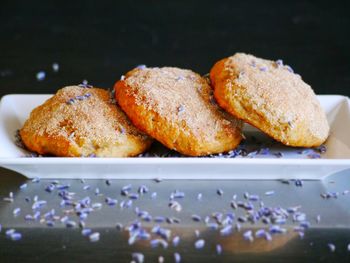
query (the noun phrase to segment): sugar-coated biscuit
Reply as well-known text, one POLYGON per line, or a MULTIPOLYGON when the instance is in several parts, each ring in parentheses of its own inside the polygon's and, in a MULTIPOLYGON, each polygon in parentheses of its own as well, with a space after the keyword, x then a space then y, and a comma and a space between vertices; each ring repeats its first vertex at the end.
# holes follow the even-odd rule
POLYGON ((298 74, 294 74, 292 69, 287 65, 283 65, 282 60, 274 61, 262 59, 243 53, 238 53, 233 56, 221 60, 214 65, 210 72, 210 77, 212 85, 214 89, 214 95, 219 105, 234 116, 258 128, 270 136, 286 145, 304 147, 320 146, 327 138, 329 133, 329 127, 326 116, 315 94, 310 86, 304 82, 298 74))
POLYGON ((85 157, 89 156, 106 157, 119 157, 134 156, 140 154, 150 146, 152 139, 138 130, 131 123, 127 117, 116 104, 110 93, 106 90, 95 88, 88 88, 81 86, 70 86, 61 89, 52 97, 32 111, 29 118, 25 123, 20 133, 23 142, 29 150, 42 154, 47 154, 64 157, 85 157))
POLYGON ((229 151, 233 149, 238 145, 242 138, 241 133, 241 122, 220 109, 213 98, 212 90, 206 79, 191 71, 172 67, 165 67, 161 68, 138 68, 128 72, 123 80, 118 81, 115 85, 116 100, 131 120, 134 125, 169 148, 177 151, 185 155, 194 156, 201 156, 229 151))

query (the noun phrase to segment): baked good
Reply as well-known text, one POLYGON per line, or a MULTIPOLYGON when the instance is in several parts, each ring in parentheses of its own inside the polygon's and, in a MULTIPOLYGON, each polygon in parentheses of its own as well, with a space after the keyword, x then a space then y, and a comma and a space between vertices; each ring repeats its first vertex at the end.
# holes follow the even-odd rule
POLYGON ((298 74, 294 74, 292 69, 287 65, 283 65, 282 60, 274 61, 266 60, 242 53, 236 53, 235 55, 221 60, 214 65, 210 72, 210 77, 212 85, 214 89, 214 95, 219 105, 234 116, 256 127, 283 144, 291 146, 308 147, 319 146, 327 139, 329 132, 329 127, 326 116, 315 94, 310 86, 304 82, 298 74))
POLYGON ((45 155, 47 154, 64 157, 119 157, 134 156, 143 152, 151 145, 152 139, 135 128, 117 105, 113 102, 110 94, 107 90, 96 88, 89 88, 86 86, 70 86, 61 89, 52 97, 43 104, 34 109, 20 131, 20 135, 24 144, 29 150, 45 155))
POLYGON ((212 90, 207 80, 199 75, 189 70, 181 69, 173 67, 153 68, 137 68, 127 73, 124 79, 119 81, 115 85, 115 93, 117 102, 131 120, 135 126, 160 142, 167 147, 188 156, 201 156, 233 150, 238 145, 242 138, 241 133, 241 122, 220 109, 213 99, 212 90))

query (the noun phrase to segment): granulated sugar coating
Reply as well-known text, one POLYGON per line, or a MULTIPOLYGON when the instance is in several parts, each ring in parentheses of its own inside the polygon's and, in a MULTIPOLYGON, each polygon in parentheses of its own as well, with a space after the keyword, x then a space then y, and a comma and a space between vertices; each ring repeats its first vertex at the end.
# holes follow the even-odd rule
POLYGON ((217 100, 219 105, 236 117, 245 121, 260 129, 267 134, 277 140, 287 145, 303 147, 308 147, 319 146, 327 139, 329 131, 329 127, 326 116, 311 87, 302 80, 300 75, 294 74, 292 69, 288 66, 284 66, 281 60, 276 62, 259 58, 243 53, 236 53, 235 55, 224 59, 216 63, 210 72, 210 76, 214 90, 214 95, 217 100))
POLYGON ((242 138, 241 133, 241 129, 242 123, 222 110, 218 106, 213 100, 212 90, 206 79, 191 71, 172 67, 165 67, 163 68, 149 68, 135 69, 127 73, 124 80, 118 81, 115 86, 116 99, 121 107, 129 117, 136 127, 153 137, 169 148, 177 151, 186 155, 197 156, 201 156, 210 154, 230 151, 236 147, 242 138))
POLYGON ((26 147, 35 152, 42 154, 52 154, 57 156, 76 157, 84 156, 114 157, 133 156, 139 154, 148 148, 151 143, 151 139, 139 131, 133 126, 125 115, 111 100, 109 92, 106 90, 95 88, 88 88, 77 86, 69 86, 60 90, 42 105, 34 109, 26 122, 20 132, 21 137, 26 147))

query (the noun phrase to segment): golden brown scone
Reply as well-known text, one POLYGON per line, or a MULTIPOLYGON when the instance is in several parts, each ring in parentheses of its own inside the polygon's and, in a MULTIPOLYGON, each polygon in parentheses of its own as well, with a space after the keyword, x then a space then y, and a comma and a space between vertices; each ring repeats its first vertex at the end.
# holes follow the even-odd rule
POLYGON ((118 81, 115 85, 116 100, 134 124, 138 128, 159 141, 166 146, 183 154, 191 156, 200 156, 228 151, 233 149, 238 145, 241 140, 241 122, 220 109, 213 99, 211 87, 209 86, 208 81, 192 71, 169 67, 162 68, 151 68, 135 69, 127 73, 124 80, 118 81))
POLYGON ((219 105, 234 116, 245 121, 258 128, 270 136, 286 145, 304 147, 320 146, 327 138, 329 133, 329 127, 326 116, 311 87, 303 81, 299 75, 293 73, 292 69, 288 66, 283 64, 281 60, 273 61, 257 58, 251 55, 242 53, 238 53, 233 56, 223 59, 215 64, 210 72, 210 77, 214 90, 214 95, 219 105))
POLYGON ((70 86, 61 89, 52 97, 43 104, 32 111, 29 118, 25 123, 20 132, 21 137, 25 145, 30 150, 42 154, 50 154, 63 157, 77 157, 86 156, 109 157, 119 157, 134 156, 140 154, 150 146, 152 139, 139 131, 131 123, 127 117, 115 103, 111 99, 110 93, 106 90, 95 88, 88 88, 77 86, 70 86))

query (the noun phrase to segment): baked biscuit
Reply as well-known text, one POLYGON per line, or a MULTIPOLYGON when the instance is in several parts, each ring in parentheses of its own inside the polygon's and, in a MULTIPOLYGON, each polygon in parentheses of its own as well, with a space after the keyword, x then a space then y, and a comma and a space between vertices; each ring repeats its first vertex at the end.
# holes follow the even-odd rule
POLYGON ((281 60, 273 61, 257 58, 251 55, 242 53, 238 53, 233 56, 223 59, 215 64, 210 72, 210 77, 214 90, 214 95, 219 105, 234 116, 258 128, 276 140, 291 146, 308 147, 319 146, 327 139, 329 132, 329 127, 326 116, 311 87, 302 80, 300 75, 294 74, 292 69, 288 66, 283 64, 281 60))
POLYGON ((242 138, 241 133, 241 122, 220 109, 213 99, 212 90, 207 80, 192 71, 170 67, 162 68, 137 68, 127 73, 124 79, 119 81, 115 85, 115 92, 117 101, 136 127, 156 139, 169 148, 177 151, 185 155, 194 156, 200 156, 228 151, 233 149, 238 145, 242 138))
POLYGON ((117 105, 111 99, 110 93, 106 90, 95 88, 89 88, 77 86, 70 86, 59 90, 56 94, 44 103, 33 110, 20 132, 21 137, 25 145, 30 150, 42 154, 49 154, 57 156, 68 157, 94 156, 101 157, 119 157, 134 156, 140 154, 150 146, 152 139, 136 129, 117 105))

